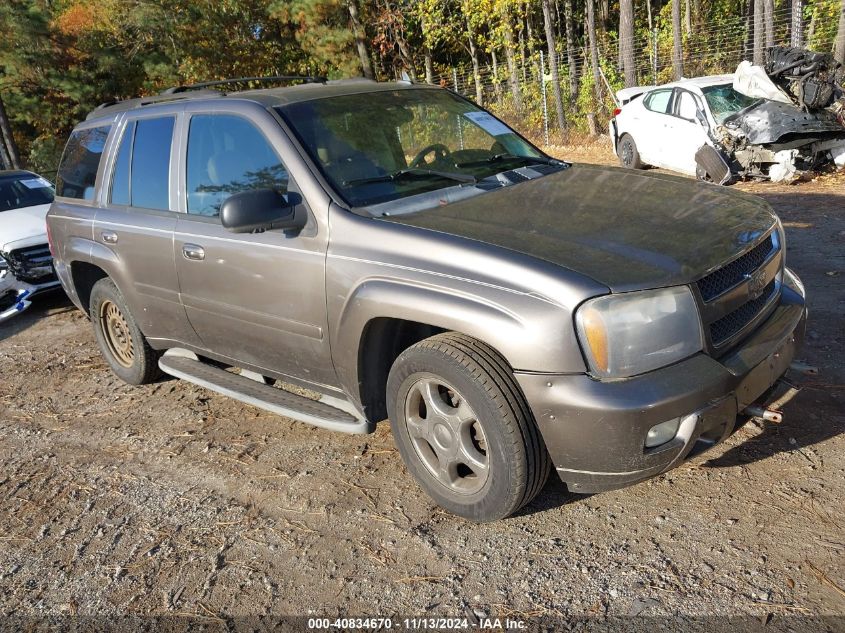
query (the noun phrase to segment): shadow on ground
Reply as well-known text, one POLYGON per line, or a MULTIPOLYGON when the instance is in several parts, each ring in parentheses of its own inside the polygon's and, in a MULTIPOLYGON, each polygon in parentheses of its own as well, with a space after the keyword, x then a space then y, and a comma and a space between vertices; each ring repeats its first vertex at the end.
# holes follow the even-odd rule
POLYGON ((23 312, 0 324, 0 341, 10 338, 22 332, 37 323, 40 319, 76 309, 62 289, 57 288, 46 292, 33 298, 31 306, 23 312))

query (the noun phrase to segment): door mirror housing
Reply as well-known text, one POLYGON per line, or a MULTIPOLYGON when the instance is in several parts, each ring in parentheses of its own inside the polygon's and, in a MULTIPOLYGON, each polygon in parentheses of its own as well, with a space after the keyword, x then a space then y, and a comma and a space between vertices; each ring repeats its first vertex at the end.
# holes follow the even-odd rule
POLYGON ((293 191, 284 195, 276 190, 267 188, 250 190, 235 193, 224 201, 220 210, 220 216, 223 227, 234 233, 248 233, 276 229, 288 230, 304 228, 306 221, 305 213, 296 213, 296 207, 301 201, 301 196, 293 191))
POLYGON ((696 113, 696 118, 703 128, 707 129, 709 127, 706 116, 701 108, 697 108, 696 113))

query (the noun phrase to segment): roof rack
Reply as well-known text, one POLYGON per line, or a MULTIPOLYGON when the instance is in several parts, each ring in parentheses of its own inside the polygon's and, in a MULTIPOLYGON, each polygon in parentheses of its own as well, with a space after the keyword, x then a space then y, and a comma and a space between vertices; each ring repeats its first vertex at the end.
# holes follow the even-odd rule
POLYGON ((202 97, 221 97, 226 96, 225 92, 212 89, 213 87, 234 84, 262 83, 300 81, 306 83, 327 83, 327 78, 318 76, 268 76, 264 77, 245 77, 211 81, 194 84, 177 86, 166 89, 158 95, 122 100, 114 100, 100 104, 96 109, 87 115, 88 120, 104 114, 106 110, 110 113, 115 113, 157 103, 202 97))
POLYGON ((175 94, 164 94, 121 100, 117 99, 100 104, 93 111, 89 113, 86 119, 91 119, 105 114, 107 110, 109 114, 119 112, 157 103, 165 103, 173 101, 195 98, 203 96, 208 97, 222 97, 225 93, 214 90, 199 90, 189 95, 175 94))
POLYGON ((172 95, 189 91, 232 84, 245 83, 256 83, 254 82, 267 83, 271 82, 276 83, 294 81, 301 81, 305 83, 326 83, 327 78, 319 76, 264 76, 262 77, 244 77, 198 83, 189 85, 182 85, 169 88, 161 93, 161 95, 172 95))

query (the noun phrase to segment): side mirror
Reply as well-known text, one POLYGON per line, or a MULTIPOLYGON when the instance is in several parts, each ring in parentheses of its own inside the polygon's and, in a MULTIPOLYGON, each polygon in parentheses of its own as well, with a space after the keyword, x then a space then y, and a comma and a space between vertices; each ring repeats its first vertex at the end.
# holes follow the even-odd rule
POLYGON ((303 228, 306 222, 305 214, 296 214, 296 206, 301 200, 301 196, 292 192, 284 195, 273 189, 256 189, 236 193, 225 200, 220 209, 220 216, 223 227, 234 233, 249 233, 259 230, 281 229, 286 230, 303 228))
POLYGON ((705 113, 699 108, 696 111, 696 118, 701 125, 706 129, 709 127, 705 113))

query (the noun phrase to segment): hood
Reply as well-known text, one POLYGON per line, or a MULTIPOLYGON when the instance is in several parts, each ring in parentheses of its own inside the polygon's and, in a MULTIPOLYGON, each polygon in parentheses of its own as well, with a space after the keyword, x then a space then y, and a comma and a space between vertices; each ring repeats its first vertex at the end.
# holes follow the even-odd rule
POLYGON ((826 138, 845 137, 845 129, 831 112, 824 110, 806 112, 797 106, 773 101, 762 101, 761 103, 725 119, 724 126, 740 130, 751 144, 767 144, 790 140, 804 136, 808 137, 808 142, 826 138))
POLYGON ((37 243, 46 243, 46 215, 51 205, 46 204, 4 211, 0 212, 0 251, 6 252, 12 249, 37 243), (20 244, 17 242, 31 242, 20 244))
POLYGON ((625 169, 574 164, 567 170, 433 209, 382 219, 460 236, 527 254, 588 276, 617 292, 690 283, 748 248, 750 244, 775 225, 776 217, 763 200, 720 187, 673 176, 647 174, 625 169))

